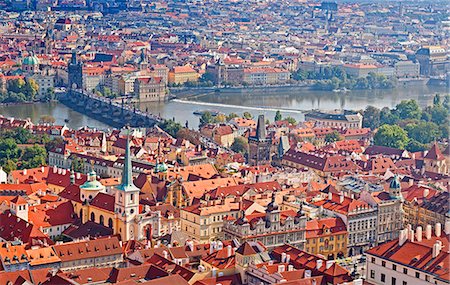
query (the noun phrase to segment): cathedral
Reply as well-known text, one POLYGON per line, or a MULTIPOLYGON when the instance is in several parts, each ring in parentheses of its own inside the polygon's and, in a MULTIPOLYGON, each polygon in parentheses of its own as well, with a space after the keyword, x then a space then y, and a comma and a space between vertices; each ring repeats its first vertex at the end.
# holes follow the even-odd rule
POLYGON ((91 171, 88 175, 88 179, 83 185, 75 185, 75 176, 72 172, 72 183, 61 192, 60 196, 71 201, 74 206, 74 210, 83 223, 90 221, 100 224, 111 229, 113 234, 120 235, 122 241, 131 240, 149 241, 154 237, 158 237, 160 232, 161 224, 161 213, 158 211, 151 211, 149 206, 139 206, 139 199, 140 189, 135 186, 133 182, 129 138, 127 138, 124 166, 121 183, 113 189, 112 195, 106 193, 105 186, 98 181, 95 171, 91 171))

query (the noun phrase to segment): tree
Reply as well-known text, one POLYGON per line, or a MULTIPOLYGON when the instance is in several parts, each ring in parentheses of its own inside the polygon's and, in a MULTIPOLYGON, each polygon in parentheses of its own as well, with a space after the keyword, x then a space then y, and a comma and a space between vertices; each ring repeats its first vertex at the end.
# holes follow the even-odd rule
POLYGON ((325 142, 328 143, 336 142, 337 141, 341 141, 343 139, 341 135, 335 129, 334 131, 328 134, 326 134, 325 138, 325 142))
POLYGON ((84 170, 84 161, 77 156, 75 156, 71 163, 70 169, 71 168, 74 172, 78 172, 82 173, 84 170))
POLYGON ((173 137, 176 137, 177 132, 181 129, 182 129, 182 126, 178 123, 173 120, 168 120, 166 119, 159 125, 161 128, 162 129, 173 137))
POLYGON ((363 127, 365 128, 369 128, 373 130, 379 127, 380 123, 380 111, 378 108, 371 106, 367 106, 364 112, 363 117, 363 127))
POLYGON ((406 100, 402 101, 398 104, 397 105, 395 109, 395 113, 397 114, 400 119, 420 119, 421 115, 421 111, 419 106, 415 100, 411 99, 412 100, 406 100))
POLYGON ((289 123, 293 125, 296 125, 297 123, 295 119, 296 118, 294 118, 290 116, 286 117, 285 120, 289 123))
POLYGON ((380 111, 380 121, 379 125, 389 124, 390 125, 396 124, 399 119, 397 114, 392 112, 391 111, 389 108, 385 107, 380 111))
POLYGON ((40 123, 47 124, 54 124, 56 120, 55 119, 53 116, 49 115, 42 115, 40 119, 40 123))
POLYGON ((47 152, 53 149, 58 146, 62 146, 64 145, 64 141, 61 137, 57 137, 51 140, 46 142, 46 144, 44 141, 45 147, 45 148, 47 152))
POLYGON ((37 145, 33 145, 35 146, 25 148, 24 152, 21 158, 21 162, 22 162, 21 168, 25 169, 26 168, 35 168, 46 164, 47 153, 45 149, 45 148, 42 147, 37 145))
POLYGON ((20 150, 17 145, 14 139, 12 138, 7 138, 3 139, 0 139, 0 164, 3 165, 7 160, 11 160, 16 161, 20 156, 20 150))
POLYGON ((432 122, 428 122, 420 121, 419 123, 415 124, 410 124, 406 125, 405 130, 407 131, 408 135, 409 138, 423 144, 427 144, 437 139, 441 136, 441 132, 436 124, 432 122))
POLYGON ((227 116, 226 120, 227 118, 227 121, 229 121, 235 118, 239 117, 240 116, 235 113, 231 113, 227 116))
POLYGON ((281 121, 282 119, 282 115, 280 111, 278 110, 277 109, 274 120, 275 122, 277 121, 281 121))
POLYGON ((243 154, 247 154, 249 149, 249 147, 248 140, 245 138, 240 136, 235 138, 233 144, 231 145, 231 149, 236 152, 243 154))
POLYGON ((406 131, 396 125, 387 125, 385 124, 380 127, 376 133, 374 137, 374 144, 377 145, 390 147, 395 148, 404 149, 408 142, 408 136, 406 131))
POLYGON ((26 96, 28 101, 32 101, 34 100, 37 93, 38 93, 39 87, 39 86, 35 80, 31 78, 26 79, 26 83, 23 89, 23 92, 26 96))
POLYGON ((433 105, 441 105, 442 101, 441 103, 441 98, 439 94, 438 95, 437 93, 433 99, 433 105))
POLYGON ((211 114, 211 113, 207 111, 203 113, 200 119, 200 124, 202 125, 209 124, 214 122, 214 118, 211 114))
POLYGON ((14 93, 18 93, 22 92, 23 89, 26 83, 24 79, 20 78, 16 79, 15 79, 8 81, 7 91, 13 92, 14 93))
POLYGON ((219 114, 214 118, 214 122, 219 123, 227 122, 226 121, 227 119, 225 115, 223 114, 219 114))
POLYGON ((411 152, 414 152, 423 151, 427 149, 427 147, 426 145, 419 142, 413 139, 410 139, 406 147, 406 151, 407 150, 411 152))
POLYGON ((17 163, 15 161, 11 160, 6 160, 3 164, 2 162, 2 167, 5 172, 10 173, 12 171, 17 169, 17 163))
POLYGON ((247 119, 251 119, 254 117, 250 114, 252 113, 246 112, 244 112, 243 115, 244 118, 247 119))

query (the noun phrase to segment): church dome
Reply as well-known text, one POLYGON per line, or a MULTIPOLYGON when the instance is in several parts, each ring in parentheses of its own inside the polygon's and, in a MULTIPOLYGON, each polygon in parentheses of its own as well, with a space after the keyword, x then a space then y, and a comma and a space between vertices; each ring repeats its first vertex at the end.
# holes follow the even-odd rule
POLYGON ((99 191, 104 189, 104 186, 97 180, 96 179, 96 173, 93 171, 91 171, 88 175, 88 179, 85 183, 80 186, 80 189, 86 190, 99 191))
POLYGON ((25 57, 22 61, 22 65, 39 65, 39 60, 36 56, 32 55, 25 57))

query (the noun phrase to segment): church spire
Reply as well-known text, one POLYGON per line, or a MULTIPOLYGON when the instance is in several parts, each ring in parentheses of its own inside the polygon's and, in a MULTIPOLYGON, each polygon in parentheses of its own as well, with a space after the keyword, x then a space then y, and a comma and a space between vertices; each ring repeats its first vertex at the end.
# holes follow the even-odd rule
POLYGON ((126 191, 134 191, 139 188, 134 185, 132 175, 132 165, 130 152, 130 148, 129 129, 128 131, 126 145, 125 153, 124 164, 121 183, 118 187, 119 190, 126 191))

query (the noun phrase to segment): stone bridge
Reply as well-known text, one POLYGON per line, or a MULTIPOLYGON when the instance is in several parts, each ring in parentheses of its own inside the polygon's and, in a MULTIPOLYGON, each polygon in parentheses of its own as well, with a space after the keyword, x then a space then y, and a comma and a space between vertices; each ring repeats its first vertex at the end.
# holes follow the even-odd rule
POLYGON ((72 109, 104 123, 115 128, 121 128, 127 125, 134 127, 152 127, 163 120, 160 118, 151 114, 143 112, 133 107, 126 105, 122 99, 122 103, 117 103, 110 99, 80 90, 70 90, 60 97, 60 102, 72 109))

